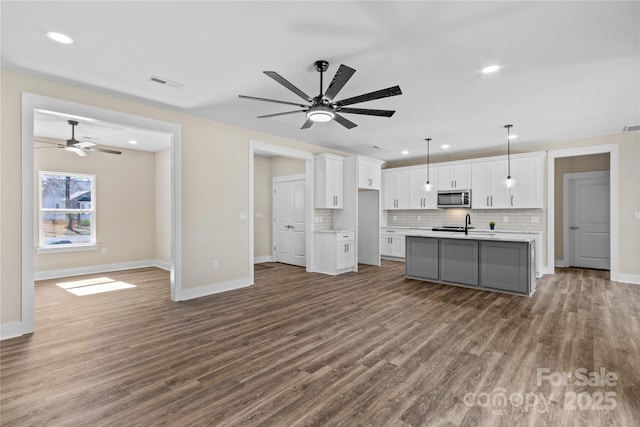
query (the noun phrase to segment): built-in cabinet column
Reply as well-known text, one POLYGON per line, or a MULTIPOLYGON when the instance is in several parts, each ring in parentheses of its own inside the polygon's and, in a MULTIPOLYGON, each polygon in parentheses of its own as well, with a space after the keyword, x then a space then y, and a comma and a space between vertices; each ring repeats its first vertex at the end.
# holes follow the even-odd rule
POLYGON ((344 173, 342 157, 329 154, 319 154, 315 156, 314 182, 315 192, 315 208, 320 209, 342 209, 344 202, 344 188, 343 179, 344 173))

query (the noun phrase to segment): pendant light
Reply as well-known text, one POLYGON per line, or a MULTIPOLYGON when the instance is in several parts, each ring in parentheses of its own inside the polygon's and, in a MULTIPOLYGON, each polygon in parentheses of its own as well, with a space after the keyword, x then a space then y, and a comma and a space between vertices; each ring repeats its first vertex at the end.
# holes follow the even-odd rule
POLYGON ((427 192, 432 191, 433 187, 433 186, 430 182, 430 168, 429 147, 431 139, 432 138, 426 138, 427 146, 427 178, 426 183, 422 185, 423 190, 427 192))
POLYGON ((511 188, 515 187, 516 181, 516 180, 511 177, 510 166, 510 128, 514 126, 511 124, 509 124, 504 126, 507 130, 508 155, 508 173, 507 178, 502 181, 503 186, 507 188, 511 188))

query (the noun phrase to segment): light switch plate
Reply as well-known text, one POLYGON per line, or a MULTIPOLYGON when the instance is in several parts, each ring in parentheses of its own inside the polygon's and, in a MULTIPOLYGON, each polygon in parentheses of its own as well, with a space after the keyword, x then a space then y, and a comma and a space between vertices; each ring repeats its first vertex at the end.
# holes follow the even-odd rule
POLYGON ((634 212, 634 219, 636 220, 640 220, 640 213, 639 211, 635 211, 637 212, 634 212))
POLYGON ((539 217, 535 216, 532 216, 531 219, 531 223, 539 223, 539 217))
POLYGON ((503 221, 504 223, 508 223, 509 219, 509 217, 507 216, 503 216, 503 221))
POLYGON ((240 212, 240 220, 246 221, 248 218, 247 214, 246 212, 242 212, 241 214, 240 212))

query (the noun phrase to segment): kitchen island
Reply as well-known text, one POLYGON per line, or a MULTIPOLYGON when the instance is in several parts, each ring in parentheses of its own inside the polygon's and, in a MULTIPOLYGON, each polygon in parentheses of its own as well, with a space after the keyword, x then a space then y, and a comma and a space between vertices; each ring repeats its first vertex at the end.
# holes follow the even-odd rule
POLYGON ((478 232, 467 234, 456 232, 450 232, 419 230, 406 235, 406 277, 433 282, 526 296, 531 296, 535 291, 536 267, 536 238, 530 234, 478 232))

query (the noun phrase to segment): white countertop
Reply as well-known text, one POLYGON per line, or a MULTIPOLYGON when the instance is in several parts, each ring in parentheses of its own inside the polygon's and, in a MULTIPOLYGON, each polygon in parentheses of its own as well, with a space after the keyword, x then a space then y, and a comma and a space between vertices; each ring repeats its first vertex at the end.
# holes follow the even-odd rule
POLYGON ((314 232, 319 233, 344 233, 353 232, 356 230, 335 230, 332 229, 328 230, 314 230, 314 232))
POLYGON ((518 242, 531 242, 535 241, 537 233, 499 233, 487 230, 488 231, 476 230, 469 230, 469 234, 467 235, 463 232, 437 231, 433 231, 429 229, 408 229, 404 234, 407 236, 413 236, 430 237, 475 240, 509 241, 518 242))
MULTIPOLYGON (((543 232, 541 231, 511 230, 507 230, 501 229, 491 230, 488 228, 470 228, 468 233, 500 233, 523 234, 537 234, 543 232)), ((382 226, 381 229, 383 231, 390 229, 395 230, 400 230, 408 232, 413 230, 428 231, 432 231, 433 226, 429 227, 420 227, 398 226, 382 226)))

